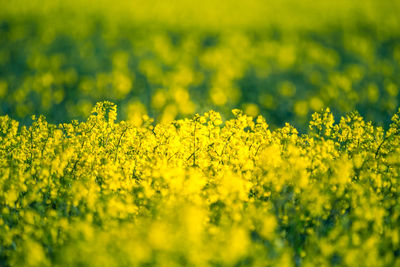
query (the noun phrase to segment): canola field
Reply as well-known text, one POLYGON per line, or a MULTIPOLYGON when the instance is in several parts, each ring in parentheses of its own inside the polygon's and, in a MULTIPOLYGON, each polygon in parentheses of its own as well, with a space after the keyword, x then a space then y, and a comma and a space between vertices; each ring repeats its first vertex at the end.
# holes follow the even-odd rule
POLYGON ((30 1, 24 0, 0 1, 0 266, 362 266, 400 266, 400 18, 400 1, 370 0, 361 1, 229 0, 214 1, 108 0, 30 1))

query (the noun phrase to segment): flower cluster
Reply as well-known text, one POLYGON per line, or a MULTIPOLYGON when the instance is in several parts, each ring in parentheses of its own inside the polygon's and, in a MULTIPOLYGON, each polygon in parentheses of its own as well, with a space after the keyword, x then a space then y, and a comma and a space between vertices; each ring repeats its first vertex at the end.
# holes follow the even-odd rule
POLYGON ((239 110, 233 110, 234 119, 223 121, 219 113, 212 111, 186 119, 176 120, 169 123, 156 124, 145 115, 140 126, 126 121, 117 121, 116 105, 107 101, 96 104, 87 120, 56 125, 48 123, 43 116, 34 117, 31 126, 21 126, 6 115, 0 118, 0 264, 6 266, 280 266, 378 266, 394 266, 400 264, 400 111, 394 115, 389 129, 385 130, 366 121, 356 113, 352 113, 335 122, 332 113, 327 109, 313 115, 308 134, 301 134, 290 124, 272 131, 263 117, 252 118, 239 110))

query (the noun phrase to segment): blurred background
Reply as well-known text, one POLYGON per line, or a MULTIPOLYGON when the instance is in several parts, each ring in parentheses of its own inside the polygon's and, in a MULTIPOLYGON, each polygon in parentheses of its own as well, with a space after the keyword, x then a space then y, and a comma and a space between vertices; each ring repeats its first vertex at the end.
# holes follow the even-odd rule
POLYGON ((43 114, 53 123, 65 122, 74 119, 85 119, 96 102, 108 99, 119 105, 119 119, 129 120, 140 126, 143 114, 148 114, 158 122, 165 122, 213 109, 222 113, 225 118, 230 117, 231 108, 240 108, 250 115, 262 114, 273 128, 288 122, 305 131, 311 113, 330 106, 336 116, 355 110, 378 125, 387 125, 391 116, 399 107, 400 65, 400 1, 370 0, 359 1, 263 0, 200 0, 184 1, 148 0, 138 1, 78 0, 62 1, 16 0, 10 1, 0 0, 0 115, 7 114, 23 123, 29 123, 31 114, 43 114))

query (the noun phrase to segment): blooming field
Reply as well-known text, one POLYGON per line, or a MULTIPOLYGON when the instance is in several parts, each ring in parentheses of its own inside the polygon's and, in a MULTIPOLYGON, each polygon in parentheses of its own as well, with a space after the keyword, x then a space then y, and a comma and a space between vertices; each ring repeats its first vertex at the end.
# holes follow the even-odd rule
POLYGON ((142 115, 148 114, 159 122, 167 122, 177 118, 183 118, 212 109, 228 118, 232 109, 238 108, 253 116, 264 114, 272 126, 282 126, 287 122, 305 131, 312 113, 328 106, 339 117, 357 109, 366 119, 387 127, 399 104, 400 68, 400 1, 372 0, 357 1, 337 0, 334 4, 330 1, 292 0, 253 0, 241 1, 237 0, 203 1, 120 0, 111 4, 109 0, 98 0, 95 5, 89 0, 44 1, 40 0, 2 1, 0 12, 0 112, 27 124, 32 114, 45 114, 50 122, 57 123, 86 118, 96 102, 105 100, 112 101, 120 107, 120 118, 135 121, 140 125, 142 115))
POLYGON ((392 266, 399 263, 400 239, 399 171, 400 157, 400 113, 394 114, 389 130, 373 126, 354 113, 342 118, 337 124, 329 110, 313 114, 309 134, 301 135, 290 125, 271 131, 263 117, 252 118, 234 109, 234 119, 223 122, 219 114, 212 111, 191 118, 153 126, 148 119, 140 128, 124 121, 116 122, 116 106, 106 101, 96 105, 88 119, 82 122, 63 123, 58 126, 47 123, 44 117, 34 118, 33 126, 19 128, 17 122, 5 116, 0 118, 1 132, 0 142, 1 212, 0 224, 1 258, 3 264, 17 266, 133 266, 138 265, 173 266, 177 265, 204 266, 257 266, 280 265, 325 266, 329 265, 392 266))
POLYGON ((400 2, 382 0, 346 1, 247 0, 193 1, 130 0, 0 1, 0 266, 372 266, 400 266, 400 19, 400 2))

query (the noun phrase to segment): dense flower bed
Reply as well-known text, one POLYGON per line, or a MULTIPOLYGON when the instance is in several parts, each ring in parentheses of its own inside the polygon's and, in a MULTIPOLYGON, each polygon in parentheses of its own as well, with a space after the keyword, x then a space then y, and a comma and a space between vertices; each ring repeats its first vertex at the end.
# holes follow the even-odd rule
POLYGON ((246 266, 335 266, 394 266, 400 264, 400 197, 400 123, 399 112, 394 115, 389 129, 385 130, 366 121, 356 113, 352 113, 335 122, 332 113, 327 109, 312 116, 308 134, 301 134, 289 124, 271 131, 263 117, 252 118, 238 110, 233 110, 234 118, 223 122, 219 113, 213 111, 164 124, 155 124, 145 115, 140 126, 124 121, 117 122, 116 106, 109 102, 98 103, 86 120, 56 125, 48 123, 44 117, 34 117, 31 126, 22 126, 7 116, 0 117, 0 265, 27 266, 246 266))

